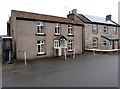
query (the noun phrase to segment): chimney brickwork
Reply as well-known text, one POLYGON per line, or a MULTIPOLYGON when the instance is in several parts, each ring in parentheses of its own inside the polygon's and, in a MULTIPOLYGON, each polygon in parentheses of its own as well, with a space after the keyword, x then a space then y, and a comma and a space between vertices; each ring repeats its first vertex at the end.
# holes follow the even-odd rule
POLYGON ((106 17, 106 21, 111 21, 111 15, 107 15, 106 17))

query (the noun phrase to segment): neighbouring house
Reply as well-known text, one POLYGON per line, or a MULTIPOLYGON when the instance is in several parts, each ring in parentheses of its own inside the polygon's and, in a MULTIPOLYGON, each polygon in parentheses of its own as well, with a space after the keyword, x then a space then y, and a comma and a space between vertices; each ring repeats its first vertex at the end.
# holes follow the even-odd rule
MULTIPOLYGON (((120 0, 118 3, 118 22, 120 25, 120 0)), ((118 33, 119 36, 119 40, 120 38, 120 29, 118 32, 119 34, 118 33)), ((119 42, 119 48, 120 46, 120 40, 119 42)))
POLYGON ((120 0, 118 3, 118 22, 120 25, 120 0))
POLYGON ((26 58, 29 59, 33 59, 56 56, 69 55, 73 54, 74 51, 77 54, 81 54, 83 51, 82 43, 83 40, 82 33, 84 25, 79 21, 72 20, 68 18, 65 18, 61 17, 35 13, 20 11, 12 10, 11 13, 10 21, 8 26, 10 26, 8 30, 8 35, 12 37, 12 51, 14 58, 20 60, 24 59, 24 53, 26 53, 26 58))
POLYGON ((0 59, 2 59, 2 36, 0 36, 0 59))
POLYGON ((82 14, 77 13, 77 10, 75 9, 71 11, 67 16, 67 17, 72 19, 73 20, 79 21, 84 23, 85 24, 84 29, 84 46, 85 50, 92 49, 108 50, 117 49, 119 48, 119 43, 118 30, 120 30, 120 25, 116 23, 113 20, 112 22, 111 15, 107 15, 106 18, 94 16, 82 14))
POLYGON ((10 27, 9 29, 10 26, 8 25, 10 25, 8 20, 7 25, 7 35, 0 35, 0 59, 2 59, 7 60, 7 61, 12 59, 12 37, 10 37, 9 33, 10 29, 9 31, 10 27))

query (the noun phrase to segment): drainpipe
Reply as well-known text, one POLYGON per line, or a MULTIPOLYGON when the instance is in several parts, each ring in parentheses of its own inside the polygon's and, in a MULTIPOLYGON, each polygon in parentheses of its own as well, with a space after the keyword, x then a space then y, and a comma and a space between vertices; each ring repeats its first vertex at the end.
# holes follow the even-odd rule
POLYGON ((84 54, 85 48, 85 26, 82 26, 82 54, 84 54))

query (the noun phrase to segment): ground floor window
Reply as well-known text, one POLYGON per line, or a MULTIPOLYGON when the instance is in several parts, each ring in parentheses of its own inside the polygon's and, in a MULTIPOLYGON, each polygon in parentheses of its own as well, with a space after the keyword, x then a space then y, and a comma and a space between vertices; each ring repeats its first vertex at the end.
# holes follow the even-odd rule
MULTIPOLYGON (((107 44, 108 43, 104 40, 103 42, 102 40, 102 46, 106 46, 107 44)), ((110 42, 110 44, 111 44, 111 43, 110 42)))
POLYGON ((118 41, 114 41, 115 46, 119 45, 118 44, 118 41))
POLYGON ((59 47, 60 49, 60 41, 58 40, 54 40, 54 48, 58 49, 59 47))
POLYGON ((45 54, 45 41, 44 40, 40 40, 38 41, 37 42, 37 50, 38 54, 45 54))
POLYGON ((68 51, 73 51, 73 40, 68 40, 68 51))
POLYGON ((110 45, 112 45, 112 41, 110 41, 110 45))
POLYGON ((93 38, 93 47, 98 47, 98 38, 93 38))

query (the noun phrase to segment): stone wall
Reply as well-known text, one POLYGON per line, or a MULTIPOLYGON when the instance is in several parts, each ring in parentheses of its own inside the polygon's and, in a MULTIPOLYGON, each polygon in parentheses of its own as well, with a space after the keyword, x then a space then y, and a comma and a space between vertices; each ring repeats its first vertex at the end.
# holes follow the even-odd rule
POLYGON ((97 33, 93 33, 92 30, 92 24, 85 24, 85 49, 89 49, 89 48, 93 49, 93 40, 94 36, 96 38, 98 38, 98 47, 96 48, 101 49, 109 49, 109 45, 102 47, 104 46, 101 46, 102 41, 106 40, 108 45, 109 43, 109 41, 105 39, 102 38, 101 35, 107 35, 112 36, 116 38, 118 38, 118 27, 117 30, 117 34, 116 34, 113 32, 114 26, 108 26, 108 33, 104 33, 103 31, 104 27, 104 25, 98 25, 98 32, 97 33))

